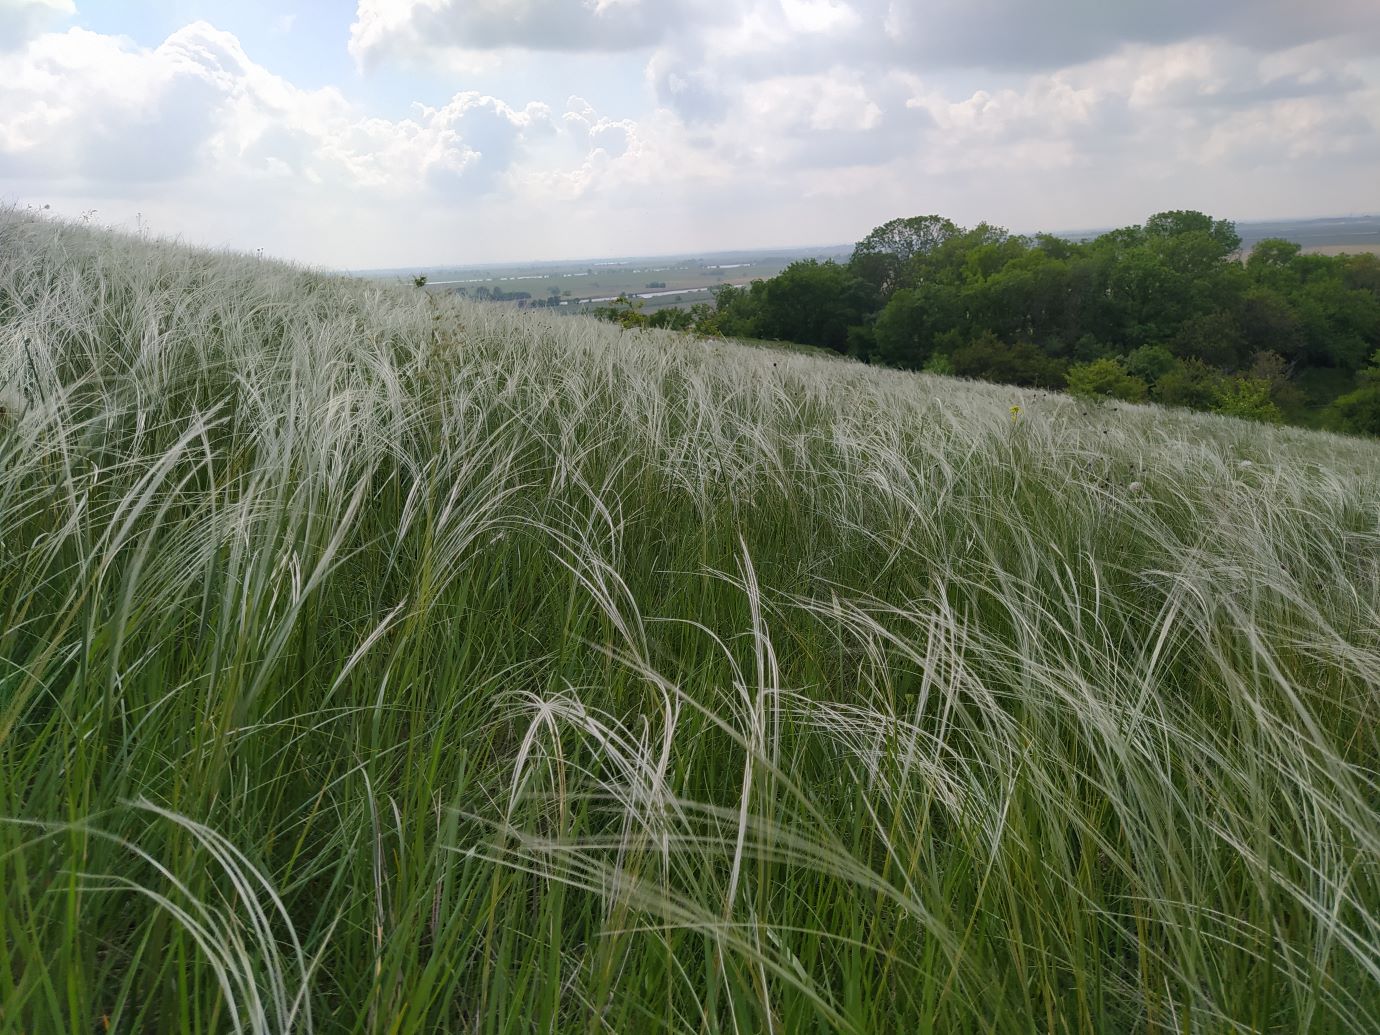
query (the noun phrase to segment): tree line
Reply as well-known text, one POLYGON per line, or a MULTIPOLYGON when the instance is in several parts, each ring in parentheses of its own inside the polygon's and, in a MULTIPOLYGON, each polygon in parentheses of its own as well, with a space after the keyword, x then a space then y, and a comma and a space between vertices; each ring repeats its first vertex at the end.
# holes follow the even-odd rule
POLYGON ((714 289, 713 302, 644 314, 636 302, 622 300, 597 312, 615 322, 813 345, 879 364, 1133 401, 1147 400, 1257 419, 1380 436, 1380 258, 1371 254, 1328 256, 1304 253, 1298 244, 1277 238, 1260 242, 1245 255, 1235 224, 1193 211, 1170 211, 1081 242, 1047 234, 1021 236, 985 223, 967 229, 937 215, 897 219, 876 228, 857 244, 848 262, 797 261, 772 280, 714 289))

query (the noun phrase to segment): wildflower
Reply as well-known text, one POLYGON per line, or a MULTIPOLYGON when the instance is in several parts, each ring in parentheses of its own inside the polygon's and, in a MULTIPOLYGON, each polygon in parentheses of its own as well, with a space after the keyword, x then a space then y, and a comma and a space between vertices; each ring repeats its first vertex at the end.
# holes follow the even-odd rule
POLYGON ((1022 412, 1022 408, 1018 405, 1012 405, 1010 408, 1010 416, 1013 423, 1017 422, 1022 412))
POLYGON ((1128 487, 1129 491, 1135 493, 1142 491, 1144 487, 1142 482, 1138 481, 1132 481, 1128 487))

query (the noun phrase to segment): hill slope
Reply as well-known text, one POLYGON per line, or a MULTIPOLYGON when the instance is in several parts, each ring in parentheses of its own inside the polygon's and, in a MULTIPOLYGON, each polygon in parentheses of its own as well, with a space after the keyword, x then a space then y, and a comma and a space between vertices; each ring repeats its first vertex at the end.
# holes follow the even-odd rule
POLYGON ((1380 827, 1376 774, 1380 663, 1380 446, 1135 406, 1100 409, 1055 397, 486 307, 7 216, 0 224, 0 723, 0 1026, 33 1032, 114 1031, 1370 1032, 1380 1027, 1380 827))

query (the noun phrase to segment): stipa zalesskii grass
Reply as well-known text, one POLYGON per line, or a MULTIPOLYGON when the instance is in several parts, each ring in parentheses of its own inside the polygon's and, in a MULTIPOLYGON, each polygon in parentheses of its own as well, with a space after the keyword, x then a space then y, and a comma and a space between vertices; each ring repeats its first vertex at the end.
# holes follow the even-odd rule
POLYGON ((35 826, 0 825, 0 1018, 24 1031, 303 1028, 359 1032, 503 1031, 1368 1032, 1375 1028, 1380 902, 1375 764, 1380 693, 1380 451, 1371 443, 1137 406, 1091 406, 1061 397, 537 314, 7 215, 0 217, 0 384, 20 386, 24 412, 0 427, 0 814, 35 826))

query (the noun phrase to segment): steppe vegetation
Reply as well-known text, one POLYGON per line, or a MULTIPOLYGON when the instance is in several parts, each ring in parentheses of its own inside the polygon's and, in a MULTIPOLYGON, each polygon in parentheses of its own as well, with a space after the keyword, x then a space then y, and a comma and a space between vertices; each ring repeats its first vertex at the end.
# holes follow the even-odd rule
POLYGON ((1374 1033, 1380 1025, 1380 446, 1368 440, 891 370, 445 298, 5 214, 0 219, 0 1022, 4 1032, 339 1032, 1374 1033))

